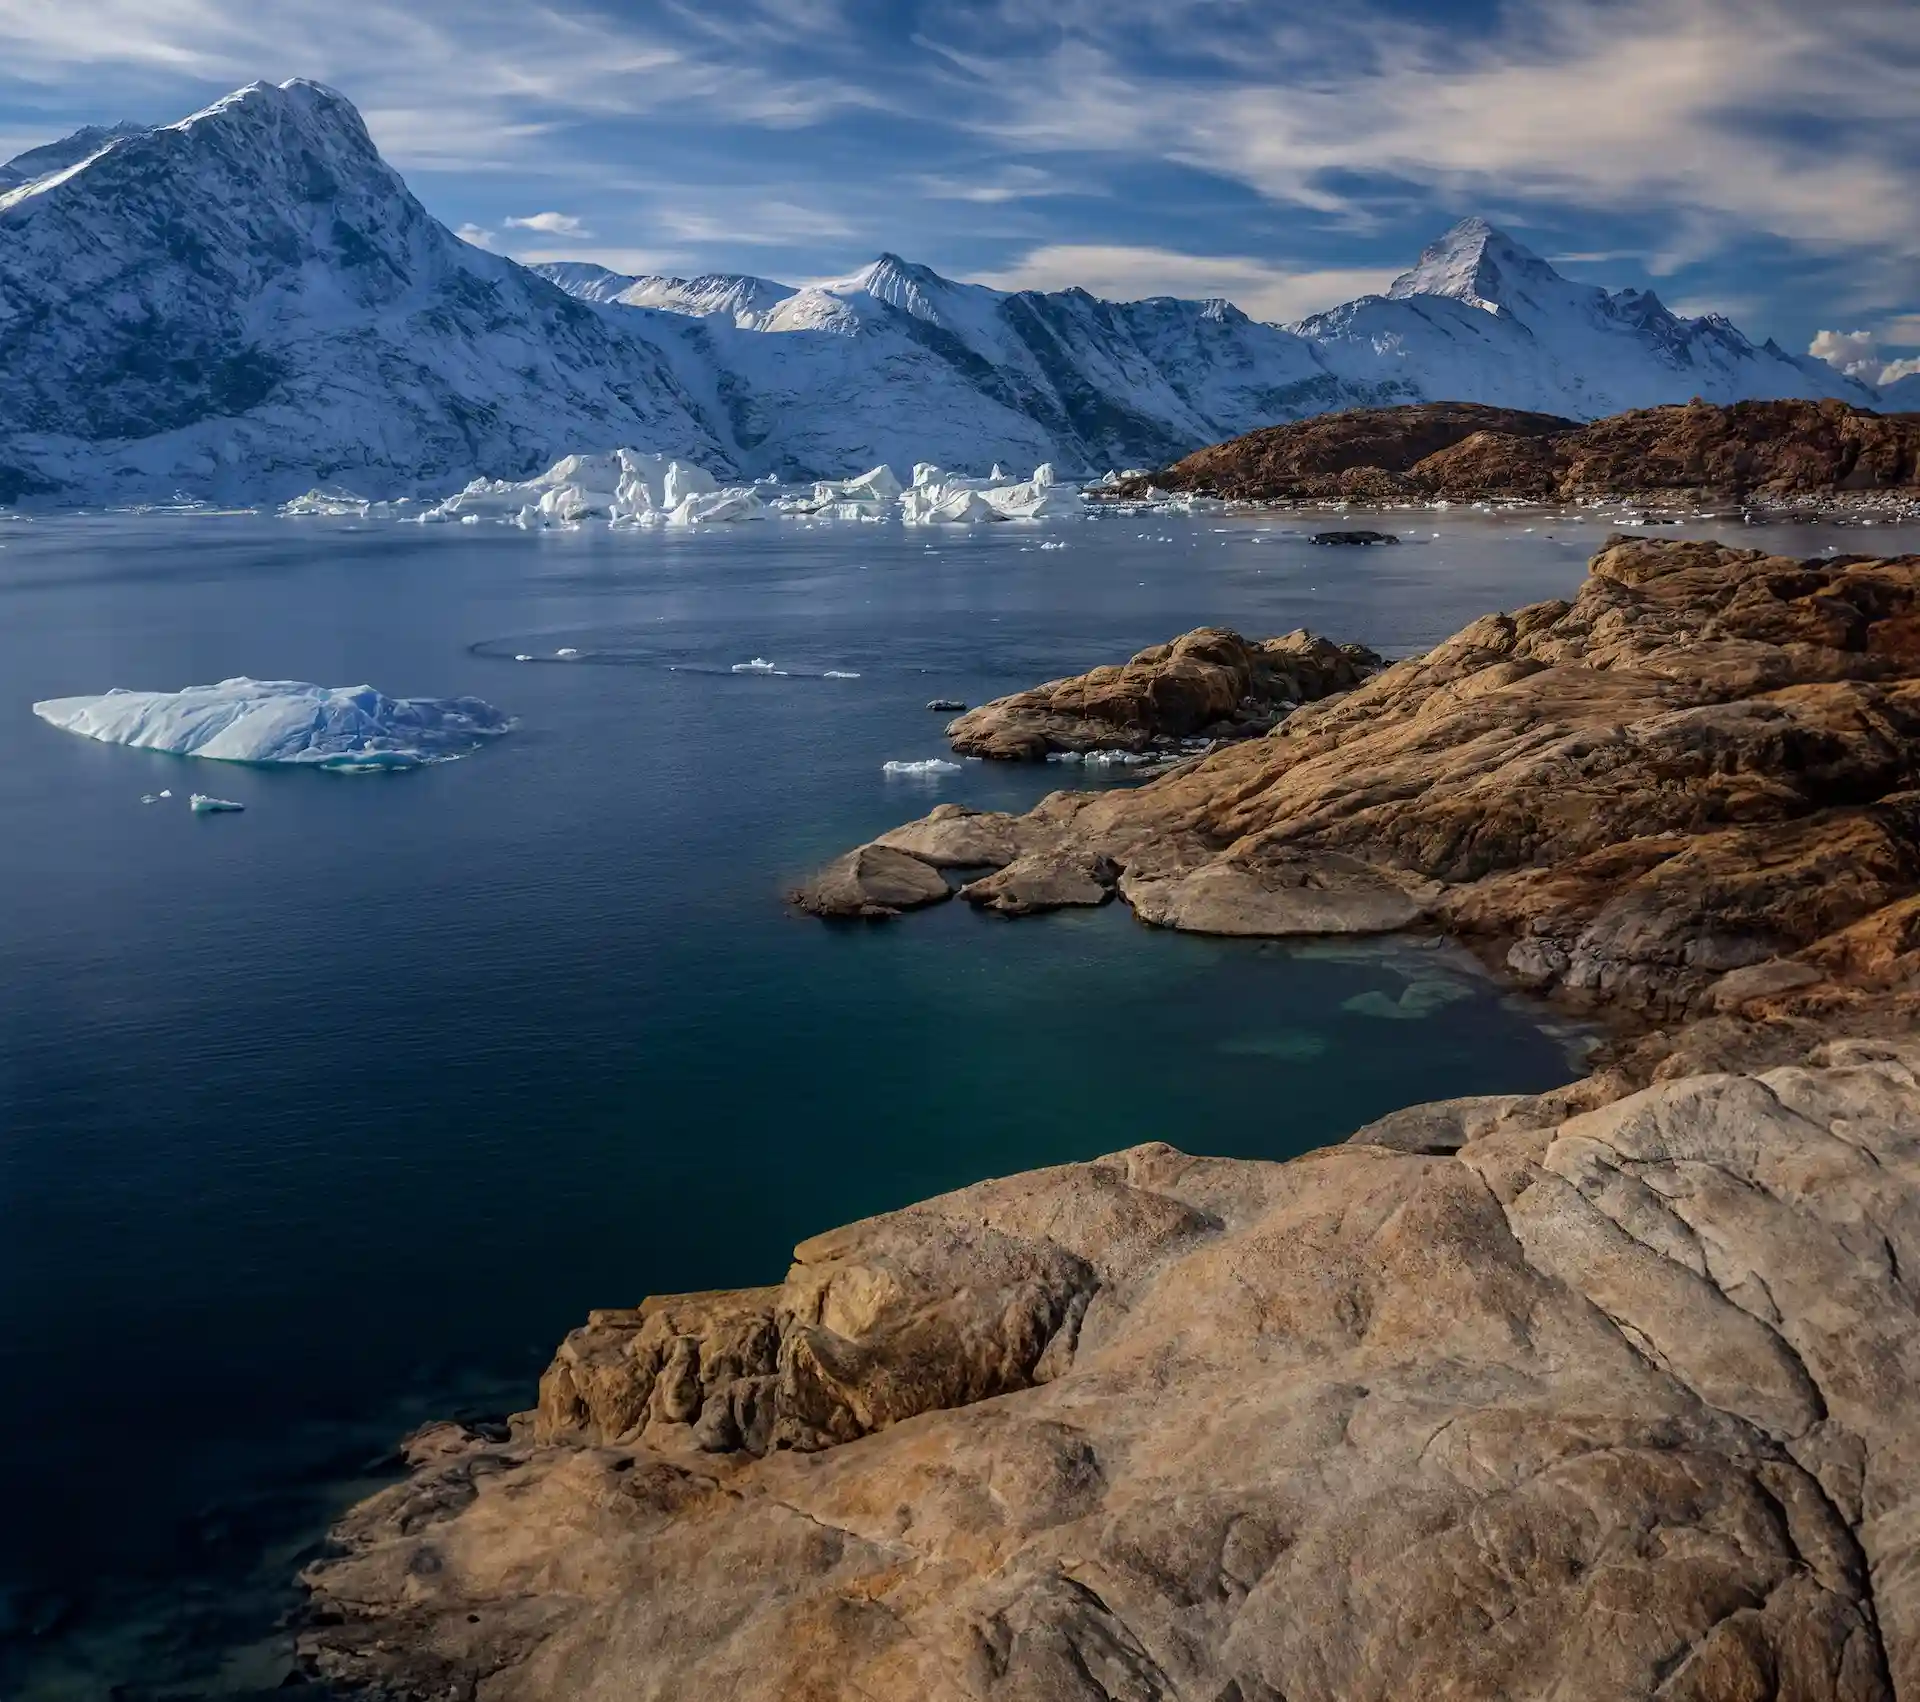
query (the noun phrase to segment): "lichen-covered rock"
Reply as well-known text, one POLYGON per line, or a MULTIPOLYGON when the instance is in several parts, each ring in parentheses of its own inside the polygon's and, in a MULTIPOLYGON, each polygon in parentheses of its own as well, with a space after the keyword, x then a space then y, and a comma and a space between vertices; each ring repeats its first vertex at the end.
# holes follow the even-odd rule
POLYGON ((1177 1698, 1376 1702, 1443 1696, 1893 1702, 1920 1689, 1920 1308, 1920 1044, 1833 1042, 1807 1067, 1689 1077, 1600 1104, 1591 1092, 1455 1103, 1439 1131, 1383 1130, 1286 1164, 1196 1159, 1161 1145, 971 1188, 807 1243, 782 1288, 652 1303, 619 1320, 698 1375, 699 1390, 635 1438, 557 1429, 436 1433, 411 1477, 350 1512, 307 1577, 315 1612, 299 1643, 314 1674, 394 1699, 867 1698, 872 1702, 1173 1702, 1177 1698), (771 1316, 778 1371, 709 1387, 709 1342, 751 1340, 754 1366, 771 1316))

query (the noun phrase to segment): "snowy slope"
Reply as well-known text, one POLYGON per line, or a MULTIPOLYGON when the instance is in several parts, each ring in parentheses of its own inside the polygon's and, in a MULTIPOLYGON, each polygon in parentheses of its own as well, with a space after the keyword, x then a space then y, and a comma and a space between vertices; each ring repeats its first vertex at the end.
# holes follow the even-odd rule
POLYGON ((1382 296, 1363 297, 1291 327, 1315 345, 1329 369, 1347 382, 1390 385, 1404 400, 1461 400, 1590 418, 1638 407, 1702 398, 1719 404, 1744 399, 1834 397, 1873 407, 1874 392, 1823 363, 1789 356, 1771 343, 1756 347, 1722 316, 1685 319, 1672 314, 1651 291, 1609 291, 1563 279, 1549 264, 1479 218, 1455 226, 1382 296))
POLYGON ((720 375, 717 401, 726 410, 743 465, 793 475, 823 474, 885 461, 904 467, 924 459, 983 471, 993 461, 1090 469, 1163 462, 1192 447, 1281 419, 1384 399, 1370 383, 1343 384, 1329 375, 1312 346, 1279 327, 1257 323, 1227 303, 1155 299, 1125 304, 1100 301, 1083 291, 1007 293, 953 281, 889 253, 849 277, 795 288, 752 277, 628 278, 575 264, 535 268, 637 332, 660 340, 662 329, 622 310, 649 308, 702 319, 702 355, 720 375))
POLYGON ((122 123, 109 126, 87 126, 59 140, 27 151, 0 165, 0 195, 59 171, 65 170, 89 158, 122 137, 143 133, 147 127, 133 123, 122 123))
POLYGON ((523 474, 549 462, 554 443, 656 441, 724 467, 729 457, 653 345, 613 333, 598 313, 511 262, 464 244, 429 216, 378 154, 351 104, 319 84, 251 85, 178 124, 126 137, 69 169, 0 195, 0 497, 50 486, 77 494, 282 497, 326 480, 391 491, 443 487, 478 468, 523 474))
POLYGON ((350 103, 319 84, 250 85, 174 126, 83 132, 14 161, 0 181, 0 503, 42 493, 51 500, 282 499, 321 483, 374 497, 445 492, 475 475, 519 480, 571 452, 633 445, 734 475, 815 478, 930 460, 964 473, 1051 462, 1065 473, 1158 464, 1258 426, 1345 407, 1424 399, 1470 399, 1586 417, 1665 400, 1832 395, 1873 405, 1874 393, 1822 364, 1751 343, 1722 318, 1677 318, 1648 293, 1577 285, 1480 220, 1457 226, 1391 289, 1287 328, 1254 321, 1225 301, 1102 301, 1081 290, 1009 293, 954 281, 891 254, 844 278, 797 287, 751 276, 632 277, 581 263, 528 268, 463 242, 429 215, 380 157, 350 103))

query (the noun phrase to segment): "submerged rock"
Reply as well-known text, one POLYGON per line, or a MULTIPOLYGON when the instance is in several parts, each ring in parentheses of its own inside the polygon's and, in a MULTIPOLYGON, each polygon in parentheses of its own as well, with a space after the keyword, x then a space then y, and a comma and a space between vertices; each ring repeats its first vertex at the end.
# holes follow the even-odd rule
POLYGON ((1308 541, 1313 544, 1324 546, 1363 546, 1396 545, 1400 543, 1399 537, 1393 533, 1362 529, 1325 531, 1312 534, 1308 541))

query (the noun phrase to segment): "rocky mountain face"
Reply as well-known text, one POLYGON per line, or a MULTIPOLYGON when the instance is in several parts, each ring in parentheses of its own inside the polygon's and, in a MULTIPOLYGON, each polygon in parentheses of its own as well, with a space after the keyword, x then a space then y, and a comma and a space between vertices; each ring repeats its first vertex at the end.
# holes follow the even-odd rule
POLYGON ((432 1426, 410 1442, 411 1476, 350 1512, 307 1577, 315 1611, 299 1645, 310 1672, 384 1697, 850 1696, 882 1702, 1395 1702, 1410 1696, 1557 1696, 1573 1702, 1895 1702, 1920 1688, 1920 1301, 1920 771, 1920 558, 1793 561, 1716 545, 1629 540, 1605 550, 1577 598, 1483 618, 1441 646, 1133 791, 1057 794, 1023 817, 944 808, 864 849, 873 866, 948 891, 953 868, 993 869, 1007 913, 1043 908, 1098 866, 1145 922, 1268 937, 1424 928, 1464 937, 1526 985, 1627 1018, 1589 1077, 1555 1093, 1412 1106, 1286 1165, 1192 1158, 1163 1143, 973 1187, 805 1241, 779 1286, 659 1298, 596 1312, 559 1347, 533 1410, 490 1430, 432 1426))
POLYGON ((1920 415, 1884 415, 1830 400, 1736 403, 1722 408, 1702 403, 1637 410, 1589 423, 1453 403, 1355 411, 1264 429, 1196 453, 1163 471, 1115 487, 1117 496, 1138 495, 1150 486, 1247 500, 1399 502, 1428 499, 1537 501, 1623 494, 1787 498, 1809 494, 1920 491, 1920 415))
POLYGON ((464 244, 429 216, 380 158, 351 104, 316 84, 253 85, 176 125, 120 137, 77 167, 0 195, 0 500, 41 490, 128 495, 290 493, 321 480, 382 489, 458 484, 477 466, 532 468, 553 443, 668 440, 721 461, 725 454, 658 348, 612 332, 592 309, 518 266, 464 244))
POLYGON ((956 282, 888 254, 846 279, 800 288, 757 277, 635 278, 576 263, 530 270, 462 243, 423 209, 379 156, 350 103, 315 83, 248 87, 174 126, 85 131, 12 162, 0 180, 0 498, 287 497, 320 482, 349 485, 369 496, 440 493, 476 474, 520 478, 568 453, 626 443, 691 459, 722 473, 811 477, 928 460, 968 470, 1051 461, 1069 472, 1164 464, 1200 446, 1279 421, 1399 401, 1455 399, 1583 417, 1654 402, 1772 396, 1875 398, 1833 369, 1752 344, 1722 320, 1676 318, 1649 295, 1581 287, 1477 220, 1456 228, 1390 291, 1289 328, 1257 323, 1224 301, 1105 302, 1079 290, 1007 293, 956 282))

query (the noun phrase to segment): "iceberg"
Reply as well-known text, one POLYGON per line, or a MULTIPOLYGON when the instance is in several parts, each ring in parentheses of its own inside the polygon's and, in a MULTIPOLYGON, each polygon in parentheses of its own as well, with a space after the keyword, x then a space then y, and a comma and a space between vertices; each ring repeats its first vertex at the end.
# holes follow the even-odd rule
POLYGON ((395 699, 368 686, 328 687, 297 681, 265 681, 241 677, 172 692, 112 690, 104 694, 43 700, 32 704, 34 714, 55 727, 105 742, 223 761, 298 764, 352 772, 389 770, 454 759, 512 728, 510 716, 476 697, 395 699))
POLYGON ((287 501, 278 511, 283 518, 307 517, 376 519, 405 518, 416 505, 404 497, 389 502, 365 498, 346 490, 317 487, 287 501))
POLYGON ((883 764, 882 772, 889 775, 924 776, 960 772, 961 764, 937 758, 907 761, 889 760, 883 764))
POLYGON ((476 523, 484 518, 528 528, 571 527, 596 518, 614 526, 684 526, 757 517, 766 508, 756 487, 723 487, 705 468, 661 454, 621 447, 605 454, 570 454, 529 480, 478 479, 416 516, 421 523, 476 523))
POLYGON ((913 487, 899 496, 902 521, 910 525, 1032 519, 1084 512, 1084 499, 1078 489, 1058 484, 1052 464, 1041 464, 1027 480, 1013 480, 997 466, 986 480, 953 475, 929 463, 915 466, 913 487))
POLYGON ((246 806, 239 802, 220 798, 204 794, 195 793, 190 795, 189 805, 192 812, 199 814, 222 813, 236 813, 244 811, 246 806))

